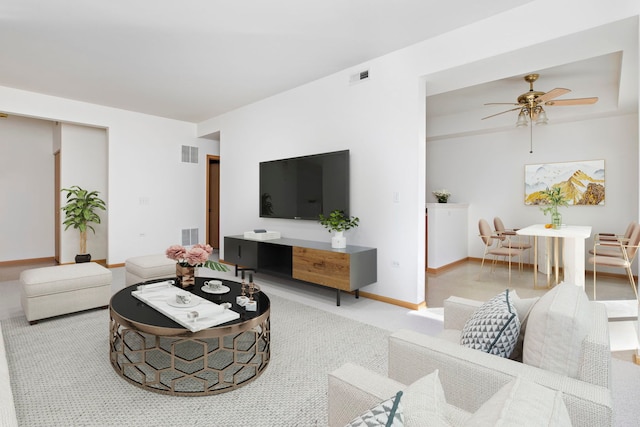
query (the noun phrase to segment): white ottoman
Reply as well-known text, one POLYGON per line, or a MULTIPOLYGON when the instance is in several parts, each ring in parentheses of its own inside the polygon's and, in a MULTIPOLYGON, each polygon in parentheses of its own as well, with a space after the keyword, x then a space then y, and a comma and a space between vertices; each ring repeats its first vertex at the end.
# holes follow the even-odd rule
POLYGON ((21 303, 27 319, 32 324, 41 319, 99 307, 108 307, 112 292, 111 286, 112 278, 112 272, 106 268, 94 262, 64 265, 25 270, 20 274, 21 292, 21 303))
POLYGON ((171 278, 176 278, 176 261, 168 259, 163 253, 158 255, 150 255, 134 257, 130 258, 125 261, 125 282, 127 286, 156 279, 171 278))

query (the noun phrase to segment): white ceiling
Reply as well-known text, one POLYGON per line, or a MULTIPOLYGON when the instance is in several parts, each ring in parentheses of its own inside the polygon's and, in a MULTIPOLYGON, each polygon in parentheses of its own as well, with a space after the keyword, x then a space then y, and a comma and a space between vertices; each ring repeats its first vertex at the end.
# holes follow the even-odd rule
POLYGON ((493 0, 489 2, 470 0, 307 0, 190 0, 180 1, 158 0, 116 0, 99 2, 83 0, 3 0, 0 5, 0 59, 0 85, 192 122, 198 122, 348 68, 393 51, 526 3, 532 0, 493 0))
POLYGON ((599 97, 598 103, 591 105, 545 107, 550 124, 638 112, 639 77, 638 72, 638 18, 630 18, 537 45, 532 46, 464 66, 427 76, 427 136, 428 140, 514 128, 518 111, 514 111, 483 120, 484 117, 514 108, 507 105, 489 106, 484 104, 494 102, 517 103, 517 97, 529 90, 529 84, 523 80, 526 74, 537 73, 541 75, 534 85, 534 90, 547 92, 555 88, 566 88, 572 91, 556 99, 599 97))

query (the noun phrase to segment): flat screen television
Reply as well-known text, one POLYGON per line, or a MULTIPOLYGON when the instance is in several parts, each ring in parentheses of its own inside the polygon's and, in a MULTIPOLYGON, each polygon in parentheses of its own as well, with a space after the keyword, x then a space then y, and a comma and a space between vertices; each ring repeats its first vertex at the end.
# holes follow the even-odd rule
POLYGON ((332 211, 337 209, 349 214, 349 150, 345 150, 314 155, 260 162, 260 217, 294 219, 317 220, 320 213, 327 215, 332 211))

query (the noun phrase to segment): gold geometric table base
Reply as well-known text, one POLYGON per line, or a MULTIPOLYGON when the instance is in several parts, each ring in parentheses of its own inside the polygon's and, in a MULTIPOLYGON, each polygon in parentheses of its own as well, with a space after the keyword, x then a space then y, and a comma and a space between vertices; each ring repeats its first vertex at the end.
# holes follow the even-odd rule
POLYGON ((186 331, 183 335, 167 336, 141 331, 112 312, 110 323, 110 361, 115 371, 129 382, 147 390, 164 394, 188 396, 212 395, 233 390, 248 383, 257 378, 268 365, 270 357, 270 320, 268 312, 251 324, 249 329, 234 327, 213 328, 196 333, 186 331))

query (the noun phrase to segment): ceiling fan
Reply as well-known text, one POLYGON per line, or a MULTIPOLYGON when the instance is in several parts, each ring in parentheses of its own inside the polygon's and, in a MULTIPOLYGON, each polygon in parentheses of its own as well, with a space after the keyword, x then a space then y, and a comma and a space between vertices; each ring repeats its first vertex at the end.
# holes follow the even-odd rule
POLYGON ((524 76, 524 80, 529 83, 530 87, 529 91, 518 96, 517 103, 487 103, 483 105, 515 105, 516 107, 505 111, 482 118, 482 120, 497 116, 512 111, 520 110, 516 124, 518 127, 523 126, 527 126, 528 121, 534 121, 538 124, 546 124, 548 120, 546 113, 543 106, 568 106, 593 104, 598 101, 598 97, 567 99, 563 99, 557 100, 556 98, 570 92, 570 90, 565 88, 555 88, 548 92, 534 91, 533 84, 539 78, 539 74, 531 74, 524 76))
MULTIPOLYGON (((529 83, 530 87, 529 91, 518 96, 517 103, 487 103, 484 105, 515 105, 516 107, 482 118, 483 120, 513 111, 519 110, 516 127, 527 127, 529 122, 534 122, 538 125, 543 125, 547 123, 548 119, 543 106, 566 106, 594 104, 598 101, 598 97, 567 99, 563 99, 557 100, 556 98, 570 92, 570 90, 565 88, 555 88, 548 92, 535 91, 533 87, 534 82, 539 78, 539 74, 531 74, 524 76, 524 80, 529 83)), ((533 135, 532 126, 530 129, 530 153, 532 153, 533 135)))

